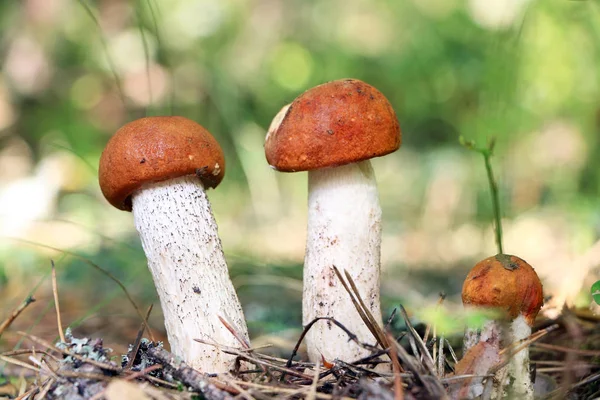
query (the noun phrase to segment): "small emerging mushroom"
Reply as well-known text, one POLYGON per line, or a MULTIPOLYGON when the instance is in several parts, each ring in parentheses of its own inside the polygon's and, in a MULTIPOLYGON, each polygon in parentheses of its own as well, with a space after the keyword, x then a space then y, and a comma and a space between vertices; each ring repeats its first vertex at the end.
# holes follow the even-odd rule
MULTIPOLYGON (((308 171, 308 221, 304 276, 303 303, 303 325, 309 324, 315 317, 333 317, 355 334, 361 342, 374 343, 375 339, 360 317, 348 294, 336 277, 333 267, 347 271, 355 282, 359 293, 376 320, 381 324, 380 285, 381 211, 375 177, 369 159, 385 155, 399 149, 401 134, 396 114, 383 94, 373 87, 359 80, 345 79, 323 84, 306 91, 278 113, 271 124, 265 140, 265 153, 268 163, 276 170, 285 172, 308 171)), ((337 359, 352 362, 370 353, 349 340, 347 336, 336 324, 322 321, 311 327, 306 337, 309 358, 314 362, 337 359)))
POLYGON ((123 126, 109 141, 101 156, 99 168, 99 183, 105 197, 115 208, 133 212, 135 224, 141 240, 161 303, 171 351, 193 367, 207 373, 227 372, 232 366, 236 356, 223 353, 211 346, 198 343, 194 339, 205 339, 227 346, 238 347, 239 343, 219 319, 219 315, 229 322, 247 342, 248 336, 242 309, 229 276, 216 224, 205 190, 216 187, 223 179, 225 166, 223 153, 218 143, 202 126, 186 118, 163 116, 138 119, 123 126))
MULTIPOLYGON (((533 268, 526 262, 519 257, 503 254, 499 254, 482 260, 474 266, 465 279, 462 291, 462 299, 465 306, 497 310, 508 319, 510 325, 508 331, 502 327, 502 321, 492 320, 487 322, 481 331, 468 329, 465 338, 465 352, 480 341, 484 341, 494 337, 502 338, 506 346, 529 337, 536 317, 543 304, 543 290, 541 282, 533 268)), ((512 395, 522 399, 533 399, 533 388, 529 371, 529 353, 527 347, 512 356, 508 366, 509 389, 512 395)))

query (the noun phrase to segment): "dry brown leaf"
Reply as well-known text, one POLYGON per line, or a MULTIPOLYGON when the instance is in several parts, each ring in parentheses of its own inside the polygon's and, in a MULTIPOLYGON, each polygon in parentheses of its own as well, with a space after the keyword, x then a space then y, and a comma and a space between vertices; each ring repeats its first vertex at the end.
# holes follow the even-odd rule
MULTIPOLYGON (((498 364, 501 360, 499 344, 497 340, 479 342, 468 350, 461 360, 455 366, 454 376, 458 377, 464 375, 470 375, 483 376, 488 375, 492 367, 498 364)), ((476 383, 473 382, 474 378, 472 377, 456 381, 449 389, 449 396, 454 399, 469 398, 469 391, 478 392, 483 388, 477 388, 480 384, 480 378, 476 378, 476 383)))

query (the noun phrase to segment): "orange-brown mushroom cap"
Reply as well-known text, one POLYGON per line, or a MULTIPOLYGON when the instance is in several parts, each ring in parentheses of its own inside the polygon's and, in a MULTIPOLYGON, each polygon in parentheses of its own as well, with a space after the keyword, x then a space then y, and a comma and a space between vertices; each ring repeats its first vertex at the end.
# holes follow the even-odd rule
POLYGON ((216 187, 224 177, 225 165, 224 157, 221 147, 210 133, 198 123, 183 117, 173 116, 145 117, 131 122, 120 128, 107 144, 100 158, 99 171, 99 183, 105 197, 114 207, 131 212, 131 194, 147 183, 157 182, 188 175, 197 175, 207 189, 216 187))
POLYGON ((528 324, 532 326, 539 311, 543 304, 543 290, 541 281, 532 267, 519 257, 504 254, 500 254, 485 259, 476 264, 467 276, 463 284, 462 295, 463 304, 474 306, 494 308, 504 311, 511 319, 515 319, 520 313, 524 316, 528 324))
POLYGON ((383 94, 373 87, 359 80, 351 79, 344 79, 323 84, 308 90, 295 99, 281 118, 281 123, 272 127, 265 141, 265 153, 268 163, 276 169, 284 172, 303 171, 347 164, 385 155, 398 149, 401 143, 401 133, 397 117, 392 107, 383 94))

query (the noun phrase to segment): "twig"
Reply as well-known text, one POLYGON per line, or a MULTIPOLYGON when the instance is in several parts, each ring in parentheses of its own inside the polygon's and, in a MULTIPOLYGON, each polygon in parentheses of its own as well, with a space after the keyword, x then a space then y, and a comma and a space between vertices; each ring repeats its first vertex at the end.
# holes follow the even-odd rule
MULTIPOLYGON (((17 400, 23 400, 29 398, 31 397, 28 397, 34 394, 39 390, 39 386, 34 386, 33 388, 23 393, 16 398, 14 399, 17 400)), ((32 396, 31 398, 33 398, 32 396)))
POLYGON ((401 375, 401 367, 398 358, 397 350, 394 339, 391 333, 388 333, 388 342, 393 344, 390 347, 390 357, 392 361, 392 368, 394 375, 394 400, 404 400, 404 389, 402 380, 401 375))
POLYGON ((232 334, 240 344, 241 344, 243 348, 248 349, 250 348, 250 344, 248 342, 238 331, 238 330, 233 327, 233 324, 229 323, 225 318, 219 315, 218 317, 220 321, 232 334))
MULTIPOLYGON (((138 378, 143 379, 144 379, 153 383, 157 386, 165 386, 174 389, 180 388, 180 384, 178 383, 169 382, 159 378, 150 375, 144 374, 145 375, 138 376, 138 378)), ((161 368, 162 368, 162 365, 154 364, 157 366, 161 368)), ((131 371, 126 371, 126 373, 131 373, 131 371)), ((146 369, 147 370, 151 369, 150 368, 150 367, 146 369)))
POLYGON ((567 388, 565 388, 562 386, 547 394, 543 399, 564 399, 567 393, 581 386, 593 383, 596 381, 600 380, 600 373, 596 373, 585 378, 578 382, 571 385, 567 388))
POLYGON ((56 372, 56 368, 52 368, 45 359, 40 360, 36 359, 33 355, 27 358, 35 364, 39 366, 40 370, 40 375, 47 375, 51 377, 51 378, 58 379, 59 377, 56 372))
POLYGON ((391 325, 397 313, 397 308, 393 308, 392 312, 388 318, 386 323, 384 327, 385 332, 389 331, 391 325))
POLYGON ((293 359, 297 354, 299 348, 304 338, 313 325, 317 322, 321 320, 326 320, 332 322, 345 332, 348 336, 350 341, 352 341, 361 346, 367 349, 372 350, 379 350, 368 344, 362 343, 358 340, 356 335, 349 330, 342 324, 333 318, 331 317, 316 317, 309 323, 305 326, 286 364, 287 369, 291 367, 293 359))
POLYGON ((314 373, 314 377, 309 390, 306 396, 306 400, 315 400, 316 398, 317 389, 318 383, 320 379, 320 363, 317 361, 315 364, 314 373))
POLYGON ((444 367, 445 363, 444 348, 444 339, 445 341, 444 335, 441 335, 439 340, 438 359, 437 367, 438 369, 438 377, 441 378, 444 376, 444 367))
POLYGON ((239 392, 239 395, 235 397, 242 397, 247 400, 255 400, 255 399, 250 393, 235 382, 233 381, 229 381, 228 384, 232 387, 239 392))
POLYGON ((532 346, 539 348, 558 351, 568 353, 575 353, 580 355, 589 356, 595 357, 600 356, 600 351, 586 350, 577 349, 544 343, 536 343, 532 346))
POLYGON ((499 370, 508 364, 511 357, 515 354, 529 346, 547 334, 558 328, 559 326, 558 324, 555 324, 534 333, 527 338, 510 344, 510 345, 503 349, 499 351, 498 355, 503 356, 500 362, 490 369, 490 374, 495 374, 499 370))
POLYGON ((0 353, 0 355, 8 357, 10 357, 27 354, 41 354, 54 358, 54 361, 58 361, 58 358, 57 358, 49 353, 38 349, 18 349, 20 350, 16 350, 4 352, 0 353))
POLYGON ((454 362, 454 363, 458 363, 458 360, 456 355, 449 341, 447 340, 446 339, 446 343, 448 347, 450 353, 454 362))
POLYGON ((148 319, 153 308, 153 305, 151 304, 148 309, 139 329, 134 343, 131 350, 128 355, 129 360, 127 364, 124 369, 129 371, 133 365, 138 352, 143 334, 147 327, 146 322, 148 319))
MULTIPOLYGON (((295 395, 299 393, 299 390, 294 388, 290 388, 271 385, 264 385, 254 382, 250 382, 238 380, 234 381, 240 386, 258 389, 262 390, 265 393, 270 393, 287 394, 286 398, 290 398, 295 395)), ((315 396, 318 399, 325 399, 346 400, 350 400, 350 397, 335 396, 328 394, 321 393, 317 392, 315 396)), ((229 379, 228 378, 227 382, 229 383, 233 380, 229 379)))
POLYGON ((388 349, 382 350, 380 349, 367 356, 357 360, 352 363, 353 365, 374 364, 378 364, 389 363, 386 361, 384 361, 378 358, 379 357, 388 353, 388 349))
POLYGON ((348 284, 342 276, 338 268, 334 264, 333 268, 336 275, 349 295, 355 307, 361 318, 380 346, 385 350, 388 346, 385 334, 363 301, 357 288, 352 278, 347 271, 344 271, 348 284), (349 287, 348 283, 352 287, 352 291, 349 287))
POLYGON ((28 306, 36 300, 32 296, 28 296, 4 321, 0 325, 0 338, 2 334, 14 321, 25 309, 28 306))
POLYGON ((108 381, 112 380, 114 378, 111 376, 109 376, 98 373, 91 373, 75 371, 57 370, 56 374, 62 377, 71 378, 80 378, 93 380, 108 381))
MULTIPOLYGON (((365 375, 386 376, 393 377, 393 374, 387 372, 381 372, 363 367, 359 366, 355 362, 351 364, 343 361, 344 360, 336 360, 334 365, 331 371, 334 371, 337 367, 338 371, 340 366, 356 373, 356 375, 365 375)), ((327 373, 322 373, 321 378, 325 377, 327 373)))
POLYGON ((439 380, 443 383, 448 383, 456 381, 471 379, 476 378, 491 378, 494 376, 492 375, 483 375, 469 374, 465 374, 463 375, 449 376, 441 379, 439 380))
POLYGON ((540 368, 536 368, 536 372, 540 373, 559 372, 563 372, 567 370, 573 371, 578 370, 588 371, 589 370, 598 367, 594 364, 587 364, 577 363, 579 364, 568 365, 570 366, 552 367, 540 368))
POLYGON ((311 376, 302 373, 289 368, 290 367, 283 367, 276 364, 259 359, 253 356, 246 351, 241 350, 231 347, 220 345, 213 342, 208 341, 199 339, 193 339, 200 343, 211 345, 226 353, 238 356, 242 359, 247 361, 260 367, 262 366, 266 366, 276 370, 278 370, 286 374, 292 375, 303 379, 310 380, 311 376))
POLYGON ((400 310, 405 320, 406 325, 411 335, 408 337, 411 338, 411 336, 418 346, 421 354, 426 355, 424 359, 425 363, 424 363, 432 375, 435 375, 434 361, 429 352, 426 346, 412 325, 410 321, 407 313, 404 307, 400 304, 400 310))
POLYGON ((39 396, 35 396, 41 399, 45 399, 47 397, 45 397, 49 391, 51 387, 54 382, 54 380, 53 378, 49 378, 43 386, 42 390, 40 391, 39 396))
POLYGON ((424 389, 428 392, 430 396, 429 398, 448 398, 445 394, 445 390, 439 380, 435 379, 433 380, 434 384, 432 387, 431 381, 427 376, 434 376, 430 371, 430 375, 424 375, 421 370, 422 364, 418 363, 416 358, 410 356, 402 346, 395 341, 391 345, 395 346, 398 356, 403 362, 403 364, 408 371, 412 372, 414 378, 423 384, 424 389))
POLYGON ((40 369, 33 366, 22 361, 0 355, 0 360, 15 365, 28 369, 32 370, 39 373, 40 369))
MULTIPOLYGON (((442 292, 438 294, 440 295, 439 296, 435 309, 437 310, 443 303, 446 297, 446 293, 442 292)), ((423 342, 427 343, 428 339, 429 339, 429 335, 431 328, 431 323, 428 323, 423 337, 423 342)))
POLYGON ((66 339, 64 335, 61 318, 58 294, 56 274, 56 270, 55 265, 53 260, 50 260, 51 264, 52 276, 52 285, 55 305, 57 322, 58 329, 61 342, 66 343, 66 339))
POLYGON ((162 348, 156 347, 152 347, 147 350, 147 354, 163 365, 165 370, 169 373, 176 379, 180 381, 187 386, 201 393, 208 400, 228 400, 233 399, 229 393, 219 389, 213 384, 202 374, 192 368, 169 352, 162 348))
POLYGON ((136 379, 156 370, 163 368, 163 366, 158 364, 155 364, 140 371, 134 372, 124 378, 124 380, 131 380, 136 379))

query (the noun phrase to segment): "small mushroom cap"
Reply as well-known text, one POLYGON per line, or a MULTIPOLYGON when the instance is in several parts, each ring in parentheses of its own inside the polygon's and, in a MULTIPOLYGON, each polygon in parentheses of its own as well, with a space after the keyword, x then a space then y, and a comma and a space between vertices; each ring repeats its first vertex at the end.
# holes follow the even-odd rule
POLYGON ((157 182, 188 175, 196 174, 203 183, 206 188, 214 188, 220 183, 224 175, 225 163, 223 152, 216 140, 207 130, 197 123, 187 118, 176 116, 159 116, 142 118, 129 123, 119 129, 109 141, 101 155, 99 167, 99 183, 105 198, 116 208, 131 212, 131 194, 147 183, 157 182))
POLYGON ((389 102, 382 93, 373 87, 359 80, 351 79, 344 79, 323 84, 308 90, 295 99, 290 105, 283 108, 273 121, 265 141, 265 153, 268 163, 277 170, 285 172, 304 171, 347 164, 385 155, 398 149, 401 142, 401 132, 396 115, 389 102))
POLYGON ((474 266, 465 279, 462 290, 462 300, 464 305, 494 308, 506 312, 510 319, 515 319, 520 313, 524 316, 528 324, 532 326, 539 311, 543 304, 543 290, 541 281, 533 268, 526 262, 520 258, 512 255, 500 254, 482 260, 474 266))

